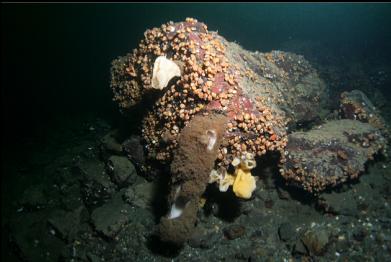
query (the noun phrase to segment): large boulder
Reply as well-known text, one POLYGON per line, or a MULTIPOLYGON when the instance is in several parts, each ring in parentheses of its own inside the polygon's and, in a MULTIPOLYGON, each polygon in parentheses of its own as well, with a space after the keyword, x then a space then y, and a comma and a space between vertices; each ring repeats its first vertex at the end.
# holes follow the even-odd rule
POLYGON ((289 135, 283 163, 281 173, 286 180, 299 186, 311 192, 324 190, 325 188, 335 186, 350 179, 357 178, 359 174, 365 170, 365 164, 368 159, 373 159, 374 155, 382 150, 386 142, 380 131, 369 124, 353 120, 344 119, 346 120, 336 120, 327 122, 323 125, 306 132, 295 132, 289 135))

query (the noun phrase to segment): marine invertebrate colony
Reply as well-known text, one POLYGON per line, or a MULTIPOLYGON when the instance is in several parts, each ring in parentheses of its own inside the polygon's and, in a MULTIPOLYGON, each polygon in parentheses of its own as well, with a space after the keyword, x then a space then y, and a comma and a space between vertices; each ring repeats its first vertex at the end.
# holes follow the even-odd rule
POLYGON ((298 184, 308 191, 313 192, 324 190, 326 187, 335 186, 350 179, 355 178, 364 170, 365 163, 368 159, 372 159, 377 152, 381 151, 386 143, 385 138, 381 135, 379 130, 368 124, 352 120, 344 119, 338 120, 330 121, 318 128, 305 132, 295 132, 289 135, 289 141, 286 150, 287 153, 285 162, 282 166, 281 173, 287 181, 298 184))
POLYGON ((226 173, 228 172, 224 169, 218 171, 214 169, 210 172, 209 183, 218 183, 220 192, 226 192, 231 185, 236 196, 245 199, 251 198, 252 194, 256 187, 256 179, 251 175, 251 171, 256 165, 255 159, 253 154, 248 153, 239 158, 235 158, 231 164, 235 167, 235 171, 233 175, 226 173))
POLYGON ((178 64, 182 66, 182 75, 177 77, 177 81, 173 81, 154 103, 153 109, 149 111, 143 122, 143 137, 146 142, 147 152, 149 156, 166 163, 171 162, 173 149, 177 147, 177 138, 181 130, 191 119, 195 115, 199 113, 206 115, 213 111, 222 111, 229 117, 228 128, 224 145, 219 148, 218 159, 218 166, 228 167, 233 158, 238 157, 246 152, 262 155, 268 150, 282 150, 286 143, 284 121, 279 111, 265 104, 258 102, 247 94, 245 82, 250 75, 255 75, 250 69, 237 67, 225 53, 227 42, 215 33, 209 33, 206 26, 194 19, 188 19, 184 22, 166 24, 158 28, 146 31, 144 40, 140 43, 139 48, 125 58, 120 58, 113 62, 112 75, 112 86, 114 93, 114 100, 118 102, 122 110, 126 110, 153 91, 155 86, 162 90, 164 84, 160 85, 152 73, 162 61, 168 61, 172 64, 178 64))
MULTIPOLYGON (((135 105, 142 103, 145 114, 142 121, 141 131, 147 159, 157 160, 164 164, 170 165, 172 176, 169 202, 171 209, 168 216, 162 218, 160 230, 163 239, 181 244, 191 233, 194 224, 198 201, 208 182, 218 184, 220 191, 225 191, 231 186, 238 197, 249 199, 256 185, 256 179, 251 175, 251 170, 255 165, 255 158, 270 152, 280 153, 281 174, 288 180, 310 191, 322 190, 327 186, 332 186, 345 180, 324 179, 328 169, 327 165, 313 173, 300 172, 296 162, 311 157, 311 153, 304 156, 300 152, 304 149, 289 142, 289 135, 294 141, 294 135, 289 134, 302 124, 323 118, 329 100, 326 86, 317 73, 303 57, 294 54, 278 51, 268 53, 248 52, 235 43, 229 42, 215 32, 209 32, 206 25, 191 17, 182 22, 171 22, 145 32, 144 38, 133 52, 112 62, 112 75, 111 88, 122 112, 130 112, 135 105), (234 166, 235 170, 233 174, 226 173, 230 166, 234 166)), ((374 143, 373 151, 382 150, 381 143, 374 143)), ((355 170, 361 170, 364 161, 359 160, 355 170)), ((340 140, 342 149, 349 140, 340 140)), ((347 172, 347 176, 357 176, 356 172, 347 172)), ((355 123, 356 128, 370 129, 355 123)), ((148 170, 149 165, 146 161, 143 170, 148 170)), ((382 135, 375 136, 375 139, 381 141, 382 135)), ((343 127, 337 135, 344 134, 343 127)), ((370 132, 376 132, 376 126, 370 132)), ((330 156, 329 163, 334 160, 330 156)))

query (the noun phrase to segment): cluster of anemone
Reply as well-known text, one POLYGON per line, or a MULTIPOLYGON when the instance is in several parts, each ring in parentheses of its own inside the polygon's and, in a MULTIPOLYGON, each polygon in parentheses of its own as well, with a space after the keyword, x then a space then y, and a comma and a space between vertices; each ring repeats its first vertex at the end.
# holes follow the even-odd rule
POLYGON ((163 24, 160 28, 154 28, 145 32, 145 37, 129 57, 125 65, 129 85, 124 90, 122 86, 112 85, 115 100, 125 109, 140 102, 140 98, 158 92, 157 98, 154 102, 153 109, 148 110, 142 125, 142 135, 146 145, 148 156, 168 164, 172 159, 173 150, 178 146, 177 139, 182 129, 192 118, 196 114, 202 114, 206 115, 212 112, 223 113, 229 117, 228 128, 217 156, 217 166, 227 168, 235 158, 248 152, 259 156, 264 155, 268 151, 278 151, 282 152, 287 142, 285 130, 281 131, 274 128, 283 125, 261 96, 254 99, 247 96, 240 83, 243 78, 254 80, 255 75, 249 68, 241 68, 227 58, 225 44, 215 32, 208 32, 206 25, 188 17, 185 22, 163 24))

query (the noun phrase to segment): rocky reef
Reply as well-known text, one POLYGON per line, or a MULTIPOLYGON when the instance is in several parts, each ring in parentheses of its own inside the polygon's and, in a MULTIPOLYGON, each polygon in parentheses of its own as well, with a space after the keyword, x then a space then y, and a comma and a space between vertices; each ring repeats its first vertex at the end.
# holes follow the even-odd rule
POLYGON ((364 171, 365 163, 376 154, 385 152, 384 123, 375 111, 368 98, 356 91, 342 94, 340 113, 333 116, 328 89, 316 71, 303 56, 281 51, 263 53, 246 51, 236 43, 230 42, 215 32, 208 31, 207 25, 189 17, 185 22, 171 22, 145 32, 144 38, 133 52, 113 61, 111 70, 114 98, 123 113, 131 115, 136 107, 142 111, 141 135, 146 157, 142 165, 144 171, 153 170, 153 163, 157 161, 164 165, 171 165, 171 192, 169 198, 170 213, 161 220, 161 238, 179 244, 186 241, 194 224, 198 202, 208 183, 216 183, 221 191, 226 191, 231 185, 237 197, 250 199, 256 185, 251 169, 257 165, 255 161, 271 154, 278 155, 280 172, 287 182, 311 192, 318 192, 357 177, 364 171))
POLYGON ((362 122, 367 123, 380 130, 385 137, 389 137, 389 131, 387 126, 384 120, 381 116, 379 111, 373 104, 370 100, 362 91, 358 90, 353 90, 349 92, 346 91, 341 94, 340 105, 340 111, 343 118, 349 119, 358 120, 362 122))
POLYGON ((333 120, 306 132, 294 132, 288 135, 288 144, 286 148, 286 159, 282 167, 281 172, 282 176, 288 181, 296 184, 311 192, 321 191, 329 187, 334 187, 350 179, 356 178, 364 171, 365 165, 368 159, 373 159, 375 154, 383 149, 386 140, 381 136, 380 131, 368 124, 352 120, 333 120))
MULTIPOLYGON (((282 151, 286 144, 286 126, 313 120, 320 117, 323 105, 327 104, 328 99, 325 85, 316 72, 303 57, 293 54, 276 51, 264 54, 248 52, 236 44, 227 41, 215 32, 208 32, 206 25, 189 18, 186 22, 164 24, 161 28, 148 29, 138 48, 132 53, 113 61, 111 86, 114 92, 114 100, 119 104, 122 111, 130 110, 134 105, 142 103, 143 107, 148 107, 142 125, 142 136, 145 141, 148 157, 169 163, 173 158, 173 150, 177 145, 177 136, 195 114, 208 114, 214 111, 222 111, 229 119, 224 141, 219 149, 217 166, 228 167, 234 157, 239 157, 245 152, 251 152, 259 156, 265 155, 267 151, 282 151), (153 73, 157 71, 154 63, 164 57, 178 64, 181 69, 181 77, 174 76, 163 89, 153 87, 152 80, 156 78, 153 73)), ((166 70, 161 67, 159 62, 159 70, 166 70)))
MULTIPOLYGON (((351 64, 332 63, 332 74, 312 60, 311 64, 302 56, 290 52, 274 51, 264 53, 247 51, 237 44, 230 42, 195 19, 188 19, 183 22, 171 22, 146 32, 145 37, 133 52, 113 60, 111 87, 122 114, 118 114, 120 123, 105 120, 86 112, 60 120, 44 140, 34 139, 27 144, 11 141, 12 151, 5 148, 3 173, 7 178, 2 189, 2 261, 299 261, 388 261, 391 253, 391 161, 385 155, 390 153, 389 143, 390 103, 383 99, 377 100, 375 94, 381 92, 368 82, 370 69, 352 75, 347 69, 351 64), (335 75, 336 70, 348 80, 343 82, 335 75)), ((332 55, 319 46, 315 46, 314 55, 332 55)), ((366 70, 375 65, 365 60, 366 70)))

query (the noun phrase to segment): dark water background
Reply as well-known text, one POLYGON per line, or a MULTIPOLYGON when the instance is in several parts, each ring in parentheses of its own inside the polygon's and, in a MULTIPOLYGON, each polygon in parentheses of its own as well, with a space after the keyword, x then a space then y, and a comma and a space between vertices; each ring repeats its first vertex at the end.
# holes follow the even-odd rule
POLYGON ((1 79, 2 95, 3 128, 5 141, 15 143, 14 137, 18 138, 42 133, 45 128, 49 128, 51 122, 65 117, 70 118, 76 115, 92 113, 113 119, 117 113, 116 107, 111 101, 111 91, 109 87, 109 72, 111 60, 117 56, 123 55, 136 47, 146 29, 158 26, 168 21, 179 21, 189 17, 194 17, 208 25, 209 30, 216 30, 230 41, 238 41, 245 49, 264 51, 277 49, 286 41, 294 39, 317 41, 335 50, 336 54, 366 59, 376 55, 377 59, 389 60, 391 56, 391 6, 386 4, 210 4, 174 4, 2 4, 2 75, 1 79))

